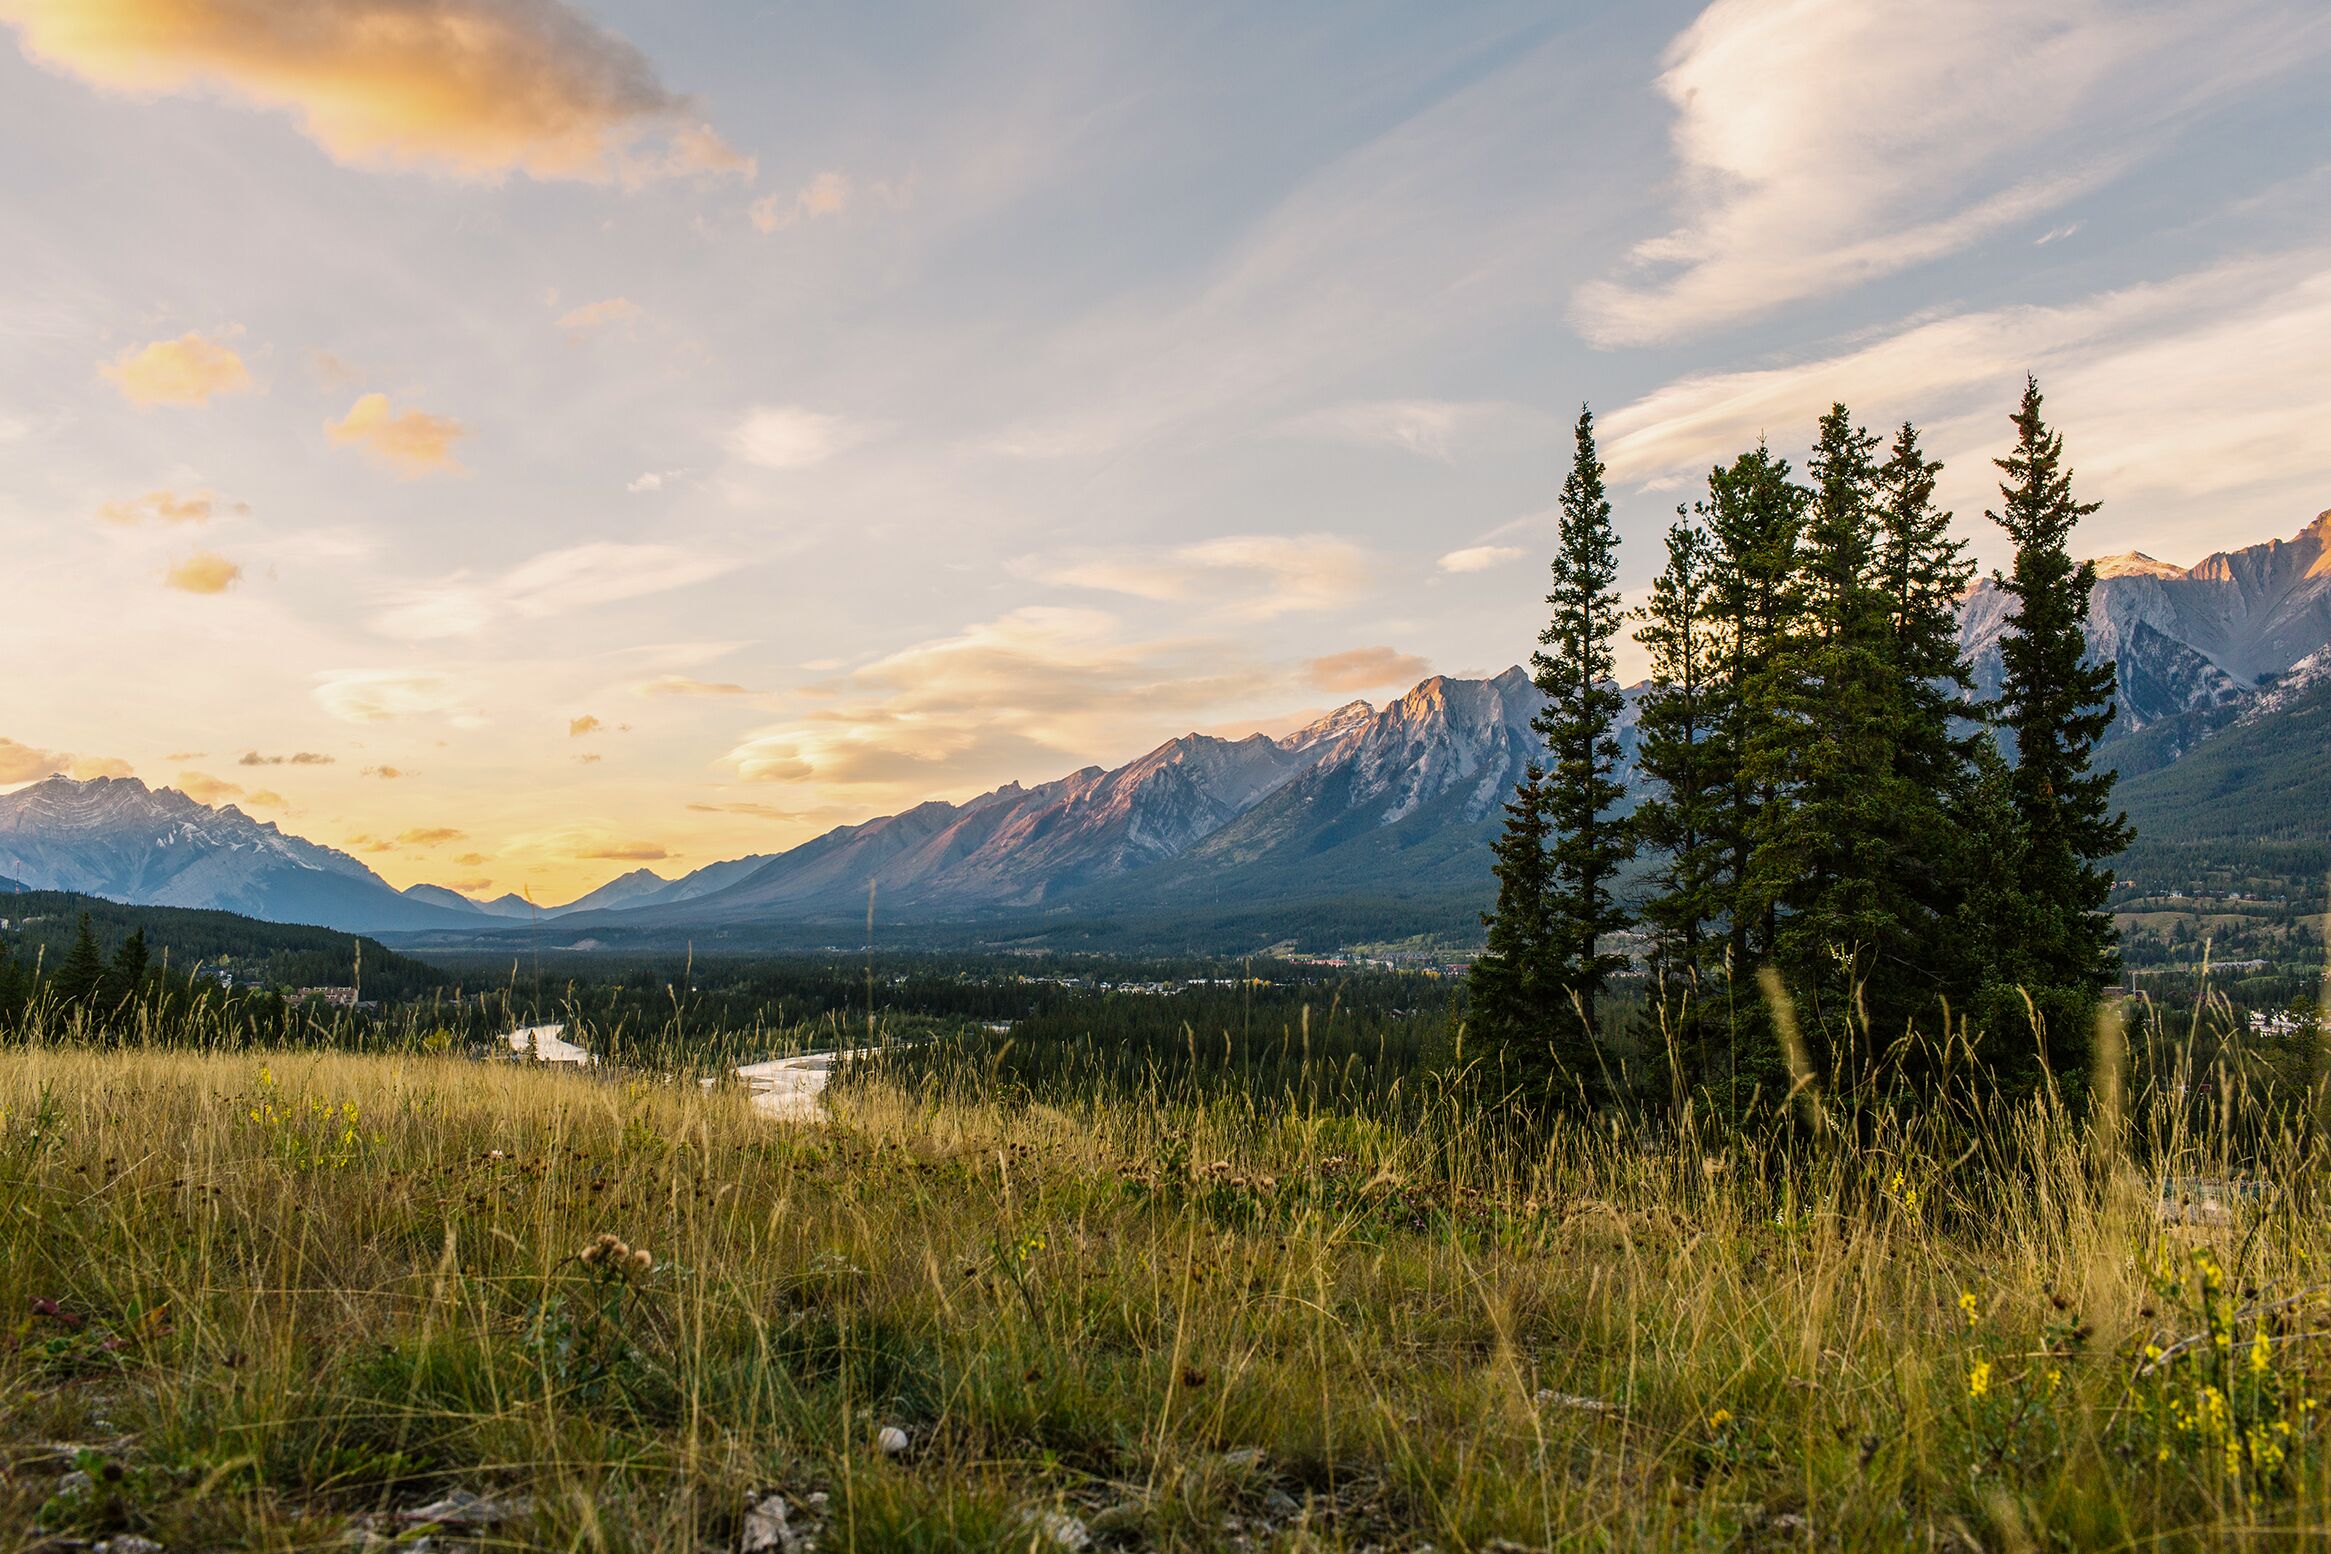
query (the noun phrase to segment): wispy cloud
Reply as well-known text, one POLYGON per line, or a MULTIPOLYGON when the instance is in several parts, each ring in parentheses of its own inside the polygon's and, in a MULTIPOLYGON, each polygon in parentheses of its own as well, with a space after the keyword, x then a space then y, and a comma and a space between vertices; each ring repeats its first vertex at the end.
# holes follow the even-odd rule
POLYGON ((678 674, 666 674, 644 682, 637 688, 640 695, 651 697, 714 697, 719 698, 745 696, 753 694, 746 686, 730 682, 716 682, 678 674))
POLYGON ((581 859, 639 862, 652 862, 666 859, 672 856, 666 848, 653 842, 634 840, 610 840, 586 845, 577 849, 573 855, 581 859))
POLYGON ((2034 7, 2019 0, 1929 0, 1912 7, 1873 7, 1814 0, 1715 0, 1668 48, 1658 86, 1673 107, 1679 224, 1635 246, 1627 270, 1579 288, 1573 317, 1589 339, 1605 347, 1667 342, 1937 259, 2053 210, 2126 170, 2168 123, 2324 48, 2320 18, 2274 0, 2239 0, 2204 8, 2120 6, 2097 0, 2034 7))
MULTIPOLYGON (((213 493, 205 490, 181 497, 169 489, 148 491, 136 498, 107 502, 100 509, 99 516, 108 523, 129 527, 150 523, 165 524, 198 524, 208 522, 221 511, 221 505, 213 493)), ((249 513, 248 505, 237 501, 224 509, 240 517, 249 513)))
POLYGON ((457 828, 447 827, 420 827, 403 830, 396 839, 400 845, 435 848, 466 839, 467 833, 457 828))
POLYGON ((1465 574, 1491 570, 1520 558, 1526 553, 1518 547, 1484 544, 1449 551, 1438 559, 1437 566, 1441 571, 1454 574, 1465 574))
POLYGON ((475 721, 474 693, 448 673, 430 670, 352 669, 319 673, 313 692, 315 700, 331 716, 352 723, 378 723, 406 717, 447 714, 459 721, 475 721))
POLYGON ((336 758, 329 754, 307 751, 299 751, 286 754, 264 754, 256 750, 247 750, 236 762, 241 767, 290 766, 326 766, 335 764, 336 758))
POLYGON ((828 785, 916 797, 935 785, 953 789, 1055 769, 1065 757, 1155 742, 1161 721, 1277 686, 1280 680, 1219 643, 1184 639, 1127 639, 1106 612, 1026 606, 948 636, 919 643, 853 670, 833 687, 834 700, 811 717, 755 731, 732 749, 723 762, 746 782, 828 785))
POLYGON ((690 102, 664 88, 648 58, 562 0, 302 0, 287 6, 232 0, 0 0, 0 19, 16 26, 31 57, 106 88, 142 95, 204 91, 295 114, 307 135, 341 163, 372 168, 423 169, 488 180, 519 171, 538 178, 637 182, 660 176, 751 173, 752 165, 695 116, 690 102))
POLYGON ((1965 510, 1980 510, 1993 481, 1987 458, 2007 434, 2004 421, 2027 370, 2037 372, 2090 493, 2114 503, 2117 523, 2144 522, 2159 532, 2225 533, 2228 513, 2241 502, 2260 524, 2280 524, 2320 494, 2319 429, 2331 416, 2331 358, 2316 343, 2331 336, 2331 266, 2310 252, 2221 263, 2163 282, 2128 287, 2059 306, 1998 308, 1917 320, 1825 356, 1778 366, 1686 376, 1603 417, 1604 454, 1615 477, 1639 483, 1693 477, 1766 434, 1785 446, 1799 445, 1822 410, 1840 398, 1870 425, 1911 418, 1929 427, 1928 447, 1950 462, 1944 494, 1965 510), (2207 498, 2207 517, 2181 504, 2207 498))
POLYGON ((843 172, 829 170, 818 174, 792 195, 783 197, 773 193, 754 201, 748 210, 755 228, 764 233, 773 233, 801 221, 811 221, 838 214, 849 204, 852 194, 852 183, 843 172))
POLYGON ((1404 689, 1424 679, 1431 672, 1428 660, 1381 645, 1357 648, 1312 659, 1305 666, 1305 679, 1314 688, 1339 694, 1392 686, 1404 689))
POLYGON ((1162 601, 1204 600, 1226 618, 1261 620, 1289 613, 1328 610, 1349 604, 1364 594, 1373 574, 1373 559, 1361 546, 1337 536, 1313 533, 1297 535, 1239 534, 1170 548, 1131 548, 1022 559, 1014 565, 1021 574, 1054 584, 1162 601))
POLYGON ((872 428, 846 417, 787 405, 762 405, 749 410, 727 436, 727 446, 734 455, 749 464, 773 470, 796 470, 818 465, 862 443, 872 435, 872 428))
POLYGON ((559 328, 578 333, 590 333, 612 325, 629 325, 644 315, 644 308, 627 297, 615 296, 571 309, 557 320, 559 328))
POLYGON ((1335 406, 1301 415, 1284 422, 1285 433, 1389 448, 1444 462, 1451 461, 1455 444, 1463 433, 1492 423, 1542 419, 1533 412, 1499 402, 1457 402, 1423 399, 1360 402, 1335 406))
POLYGON ((478 635, 499 624, 534 622, 577 610, 674 590, 714 577, 730 569, 729 561, 669 545, 596 542, 543 553, 499 575, 479 579, 465 572, 393 591, 370 624, 384 635, 410 640, 478 635))

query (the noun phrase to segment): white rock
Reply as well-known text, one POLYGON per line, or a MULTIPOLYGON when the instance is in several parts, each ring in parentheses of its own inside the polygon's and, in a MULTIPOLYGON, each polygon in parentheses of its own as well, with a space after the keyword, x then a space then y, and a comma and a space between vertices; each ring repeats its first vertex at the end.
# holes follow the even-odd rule
POLYGON ((1023 1520, 1044 1539, 1056 1547, 1081 1552, 1091 1545, 1092 1535, 1082 1520, 1064 1511, 1055 1509, 1040 1510, 1031 1508, 1023 1513, 1023 1520))
POLYGON ((894 1426, 883 1426, 876 1436, 876 1446, 886 1456, 900 1456, 909 1449, 910 1439, 904 1430, 894 1426))
POLYGON ((806 1539, 789 1526, 789 1510, 783 1495, 773 1492, 755 1499, 748 1497, 740 1543, 740 1554, 767 1554, 771 1551, 787 1554, 807 1543, 806 1539))

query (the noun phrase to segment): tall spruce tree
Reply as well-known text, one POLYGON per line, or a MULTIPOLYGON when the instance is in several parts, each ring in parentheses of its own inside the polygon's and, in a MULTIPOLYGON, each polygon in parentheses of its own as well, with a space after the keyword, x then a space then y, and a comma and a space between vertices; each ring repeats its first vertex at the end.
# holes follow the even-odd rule
POLYGON ((1720 813, 1730 782, 1717 735, 1725 644, 1718 631, 1714 545, 1706 530, 1685 518, 1681 508, 1667 534, 1667 565, 1655 581, 1635 636, 1649 654, 1649 683, 1638 706, 1637 769, 1650 788, 1632 815, 1635 835, 1660 857, 1642 914, 1653 939, 1653 972, 1664 1031, 1674 1042, 1684 1085, 1698 1083, 1707 1068, 1708 1005, 1718 967, 1718 923, 1724 911, 1726 855, 1720 813))
MULTIPOLYGON (((1723 857, 1725 961, 1731 977, 1746 984, 1756 964, 1770 954, 1775 921, 1768 904, 1753 900, 1748 887, 1755 840, 1763 815, 1779 798, 1772 781, 1751 768, 1750 752, 1770 746, 1771 709, 1751 699, 1750 689, 1768 683, 1771 663, 1785 639, 1808 492, 1793 480, 1791 466, 1761 443, 1726 466, 1712 468, 1703 515, 1715 553, 1713 606, 1724 657, 1712 715, 1714 762, 1727 779, 1716 801, 1715 838, 1723 857)), ((1761 1058, 1748 1066, 1761 1075, 1761 1058)))
POLYGON ((1893 852, 1888 894, 1902 929, 1889 961, 1875 971, 1893 1017, 1924 1017, 1945 997, 1963 1006, 1968 988, 1953 959, 1951 922, 1972 885, 1969 864, 1957 831, 1976 775, 1971 762, 1981 736, 1972 720, 1970 671, 1958 643, 1958 607, 1975 572, 1964 541, 1951 537, 1952 515, 1933 502, 1940 463, 1925 457, 1915 425, 1904 422, 1877 477, 1878 561, 1892 662, 1893 852))
POLYGON ((2074 562, 2068 544, 2078 522, 2099 508, 2075 499, 2060 436, 2045 424, 2037 381, 2029 378, 2013 423, 2018 438, 2012 452, 1996 462, 2002 473, 2000 510, 1987 514, 2016 544, 2013 569, 1996 577, 2014 609, 2001 646, 2003 673, 1996 718, 2013 745, 2012 795, 2022 842, 2013 870, 2029 934, 2009 965, 1994 968, 1991 1004, 1994 1021, 2014 1010, 2001 984, 2011 977, 2023 984, 2046 1023, 2041 1036, 2058 1073, 2083 1066, 2095 1002, 2117 968, 2117 935, 2104 907, 2113 879, 2105 863, 2126 847, 2134 832, 2111 804, 2113 773, 2092 768, 2093 745, 2110 725, 2117 685, 2112 663, 2088 663, 2086 627, 2096 576, 2093 562, 2074 562))
POLYGON ((59 999, 68 1005, 79 1006, 89 1004, 101 990, 107 966, 94 937, 90 916, 82 913, 76 937, 55 976, 55 990, 59 999))
POLYGON ((1516 1078, 1542 1089, 1546 1078, 1550 998, 1539 982, 1549 959, 1546 912, 1549 894, 1548 828, 1544 808, 1544 769, 1531 759, 1506 806, 1501 838, 1493 845, 1498 892, 1495 910, 1482 918, 1487 932, 1484 953, 1471 964, 1468 977, 1468 1025, 1472 1035, 1504 1053, 1516 1078))
POLYGON ((133 1000, 144 987, 149 968, 150 955, 143 927, 139 927, 118 947, 105 975, 101 988, 102 1001, 109 1007, 117 1008, 133 1000))
POLYGON ((1892 747, 1896 718, 1890 631, 1878 572, 1875 435, 1855 425, 1843 404, 1824 415, 1808 469, 1813 488, 1790 602, 1791 628, 1746 694, 1765 719, 1747 753, 1750 770, 1779 796, 1759 814, 1747 890, 1752 906, 1777 918, 1773 957, 1807 1001, 1809 1046, 1875 1022, 1866 997, 1870 978, 1901 946, 1906 928, 1888 886, 1899 841, 1892 747))
POLYGON ((1574 463, 1561 491, 1557 554, 1552 565, 1551 617, 1533 657, 1534 681, 1547 700, 1532 725, 1546 740, 1551 763, 1544 786, 1544 812, 1550 832, 1546 982, 1574 1003, 1571 1018, 1556 1022, 1555 1055, 1572 1087, 1591 1097, 1602 1093, 1606 1070, 1602 1059, 1598 1004, 1609 974, 1626 966, 1626 957, 1601 950, 1599 940, 1629 923, 1611 891, 1615 875, 1634 850, 1629 829, 1613 811, 1625 792, 1614 776, 1618 757, 1616 727, 1625 702, 1613 678, 1613 644, 1623 618, 1616 578, 1616 544, 1590 410, 1583 406, 1575 426, 1574 463))

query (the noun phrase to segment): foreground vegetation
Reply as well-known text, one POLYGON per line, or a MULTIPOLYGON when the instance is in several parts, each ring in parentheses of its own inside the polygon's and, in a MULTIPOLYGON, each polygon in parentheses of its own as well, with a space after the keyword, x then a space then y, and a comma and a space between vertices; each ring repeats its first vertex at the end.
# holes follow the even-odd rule
POLYGON ((38 1029, 0 1058, 0 1440, 0 1545, 59 1549, 134 1535, 174 1548, 291 1548, 428 1537, 437 1548, 1148 1548, 2301 1547, 2331 1534, 2322 1305, 2330 1247, 2310 1115, 2178 1066, 2100 1076, 2095 1113, 2077 1121, 2052 1101, 1860 1111, 1806 1091, 1740 1138, 1701 1137, 1691 1117, 1560 1125, 1549 1139, 1506 1129, 1476 1065, 1417 1066, 1398 1087, 1305 1070, 1300 1053, 1208 1066, 1208 1044, 1137 1074, 1089 1046, 1018 1066, 1003 1045, 932 1049, 848 1072, 824 1123, 771 1124, 737 1091, 637 1072, 560 1073, 445 1055, 52 1047, 38 1029))

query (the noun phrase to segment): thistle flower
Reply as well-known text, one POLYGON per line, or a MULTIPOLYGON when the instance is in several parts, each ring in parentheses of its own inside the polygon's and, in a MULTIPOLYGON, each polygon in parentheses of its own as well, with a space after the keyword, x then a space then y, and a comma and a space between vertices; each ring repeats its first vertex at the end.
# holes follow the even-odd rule
POLYGON ((654 1258, 652 1253, 645 1248, 631 1250, 628 1260, 631 1269, 635 1274, 644 1275, 650 1272, 654 1265, 654 1258))

